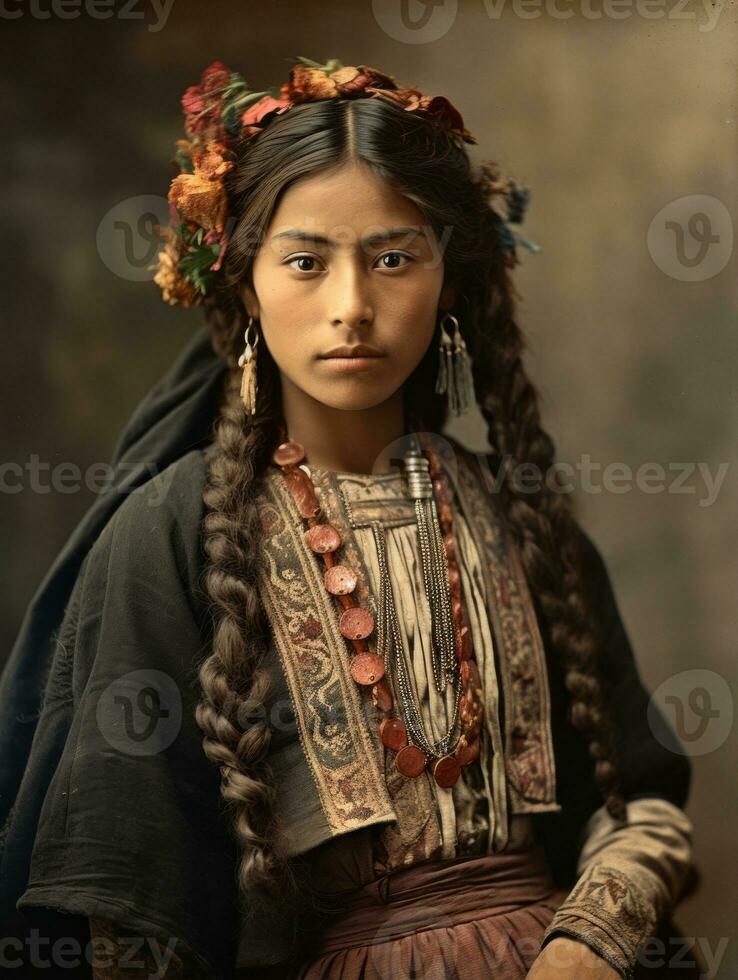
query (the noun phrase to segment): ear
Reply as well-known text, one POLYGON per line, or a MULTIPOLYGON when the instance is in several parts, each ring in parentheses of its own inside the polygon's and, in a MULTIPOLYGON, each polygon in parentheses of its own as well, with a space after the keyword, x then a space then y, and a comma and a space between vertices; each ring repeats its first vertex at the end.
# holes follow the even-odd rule
POLYGON ((457 291, 455 286, 451 283, 447 283, 443 288, 439 297, 439 308, 445 311, 451 309, 455 304, 457 296, 457 291))
POLYGON ((248 283, 244 283, 241 287, 239 293, 240 297, 249 316, 259 320, 259 303, 253 288, 248 283))

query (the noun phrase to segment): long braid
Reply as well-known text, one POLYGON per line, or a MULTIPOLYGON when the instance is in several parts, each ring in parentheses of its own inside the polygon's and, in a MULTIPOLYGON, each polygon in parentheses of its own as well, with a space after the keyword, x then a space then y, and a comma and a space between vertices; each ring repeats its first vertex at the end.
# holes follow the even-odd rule
POLYGON ((606 699, 597 662, 598 634, 583 592, 582 559, 578 533, 567 496, 552 489, 545 478, 551 474, 555 458, 553 441, 541 426, 538 392, 528 377, 523 366, 524 338, 514 319, 512 286, 507 268, 501 260, 496 263, 493 288, 496 306, 493 327, 479 334, 475 381, 480 407, 489 427, 489 439, 499 459, 507 462, 502 498, 507 521, 517 539, 524 571, 549 626, 552 645, 564 669, 564 683, 570 694, 570 722, 587 740, 589 752, 595 761, 595 780, 609 813, 618 820, 626 819, 625 803, 619 792, 613 722, 606 705, 606 699), (542 481, 540 491, 532 493, 528 487, 523 493, 510 474, 521 462, 533 463, 542 481))
MULTIPOLYGON (((233 362, 226 378, 203 497, 207 511, 203 523, 203 546, 208 558, 205 585, 213 604, 214 618, 212 653, 201 665, 199 675, 204 695, 196 710, 196 720, 204 732, 203 747, 208 758, 221 769, 221 792, 233 813, 233 828, 242 852, 238 875, 241 890, 258 882, 273 888, 281 877, 289 879, 291 873, 283 852, 275 811, 275 789, 270 768, 265 760, 273 732, 259 711, 270 694, 269 675, 260 663, 268 644, 267 624, 259 601, 258 588, 260 528, 255 500, 258 479, 276 439, 278 419, 268 374, 262 379, 260 403, 265 406, 254 418, 247 417, 240 398, 240 372, 233 362)), ((214 336, 221 322, 216 311, 211 314, 214 336)))

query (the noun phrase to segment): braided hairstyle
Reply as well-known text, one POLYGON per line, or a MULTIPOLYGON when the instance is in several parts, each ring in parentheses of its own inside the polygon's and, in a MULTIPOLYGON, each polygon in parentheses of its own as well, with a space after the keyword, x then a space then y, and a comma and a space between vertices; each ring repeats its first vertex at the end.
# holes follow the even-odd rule
MULTIPOLYGON (((268 625, 259 601, 260 530, 255 501, 261 477, 280 434, 281 398, 278 370, 262 339, 258 361, 258 411, 247 416, 240 399, 240 371, 237 364, 247 317, 239 290, 251 277, 253 262, 282 192, 296 180, 358 159, 414 203, 442 242, 444 229, 453 229, 444 248, 444 281, 454 283, 464 308, 457 311, 473 362, 477 400, 487 423, 493 455, 513 463, 534 463, 544 475, 554 463, 554 444, 541 425, 538 393, 523 369, 524 340, 514 318, 514 290, 510 274, 516 259, 503 247, 508 228, 501 219, 498 198, 505 187, 491 161, 475 173, 463 146, 427 119, 382 100, 332 98, 298 105, 272 121, 257 137, 238 147, 236 165, 226 178, 229 212, 235 222, 220 279, 204 304, 213 347, 228 366, 204 490, 204 546, 207 557, 205 584, 215 613, 212 651, 201 666, 202 699, 196 710, 207 756, 222 770, 221 793, 233 811, 233 828, 242 853, 238 882, 243 891, 256 882, 273 889, 294 883, 275 807, 275 786, 267 759, 272 729, 258 709, 269 698, 268 681, 262 662, 268 643, 268 625)), ((521 493, 507 470, 500 494, 502 512, 518 545, 526 578, 545 618, 569 695, 569 719, 589 745, 596 783, 610 814, 623 820, 625 803, 618 790, 614 732, 603 680, 598 669, 596 622, 587 607, 578 530, 566 495, 552 490, 545 479, 539 491, 521 493)), ((405 396, 428 429, 437 432, 444 420, 444 400, 434 392, 435 342, 405 385, 405 396)))

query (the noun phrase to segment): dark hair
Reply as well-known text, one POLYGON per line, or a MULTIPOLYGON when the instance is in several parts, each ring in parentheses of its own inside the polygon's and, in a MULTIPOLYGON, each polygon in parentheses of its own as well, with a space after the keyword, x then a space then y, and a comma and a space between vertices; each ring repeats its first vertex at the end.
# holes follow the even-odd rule
MULTIPOLYGON (((207 556, 206 585, 215 613, 212 651, 200 668, 203 697, 196 711, 207 755, 222 771, 221 795, 233 806, 235 834, 242 851, 239 886, 292 881, 275 808, 275 788, 266 758, 272 730, 263 718, 245 726, 242 720, 268 696, 268 681, 261 662, 268 643, 268 627, 258 598, 259 526, 255 502, 260 480, 279 435, 281 409, 278 371, 263 342, 258 351, 258 413, 247 416, 240 399, 239 355, 247 316, 237 288, 250 279, 253 261, 282 192, 300 177, 318 174, 347 162, 360 161, 414 203, 442 242, 444 229, 453 229, 444 247, 444 280, 455 285, 461 305, 456 311, 473 360, 476 395, 486 421, 494 455, 513 464, 529 462, 546 474, 554 461, 554 443, 541 426, 538 394, 523 368, 524 341, 515 319, 510 257, 501 245, 501 218, 489 199, 496 171, 488 164, 475 174, 466 151, 449 134, 428 119, 376 98, 329 99, 297 105, 273 119, 257 137, 239 146, 236 165, 227 177, 229 214, 235 221, 220 278, 205 307, 214 349, 229 364, 205 487, 204 545, 207 556)), ((588 610, 582 577, 579 533, 567 496, 544 485, 537 494, 521 493, 507 477, 500 495, 502 510, 518 545, 526 578, 547 622, 555 655, 559 657, 570 698, 570 721, 588 741, 597 785, 611 814, 623 820, 625 803, 618 792, 613 726, 596 660, 596 625, 588 610)), ((406 386, 427 429, 438 432, 445 410, 431 383, 435 350, 434 343, 406 386)))

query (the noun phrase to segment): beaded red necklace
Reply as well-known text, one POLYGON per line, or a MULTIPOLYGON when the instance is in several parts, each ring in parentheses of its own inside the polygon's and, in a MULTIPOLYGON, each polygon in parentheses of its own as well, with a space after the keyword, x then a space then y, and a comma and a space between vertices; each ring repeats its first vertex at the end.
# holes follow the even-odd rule
MULTIPOLYGON (((382 743, 396 753, 394 766, 406 777, 417 777, 429 766, 438 785, 449 789, 458 780, 461 767, 472 764, 479 755, 482 712, 482 692, 479 671, 474 658, 471 635, 462 598, 461 581, 457 563, 452 511, 446 476, 434 451, 429 447, 407 454, 408 485, 416 502, 421 550, 430 550, 433 525, 442 539, 441 553, 445 553, 445 573, 442 577, 452 618, 453 642, 447 671, 461 678, 456 700, 461 730, 452 750, 435 750, 424 737, 416 705, 409 703, 405 692, 401 699, 405 720, 395 715, 395 702, 386 671, 385 656, 370 650, 368 640, 375 632, 379 633, 375 650, 387 650, 387 636, 392 641, 392 616, 385 598, 380 605, 380 622, 376 624, 372 612, 360 606, 354 594, 358 580, 356 573, 338 560, 337 553, 343 543, 338 530, 324 519, 309 469, 305 463, 305 449, 298 443, 286 440, 273 453, 273 462, 280 467, 287 487, 306 526, 305 541, 312 552, 321 557, 325 566, 324 578, 326 589, 343 607, 338 627, 353 653, 349 669, 355 683, 371 689, 372 702, 381 714, 379 729, 382 743), (435 521, 431 524, 424 522, 420 502, 425 497, 435 521)), ((383 539, 376 535, 381 567, 384 560, 383 539)), ((456 725, 456 710, 451 730, 440 744, 445 746, 456 725)), ((435 586, 426 580, 430 601, 435 586)), ((434 595, 439 601, 445 597, 438 592, 434 595)))

